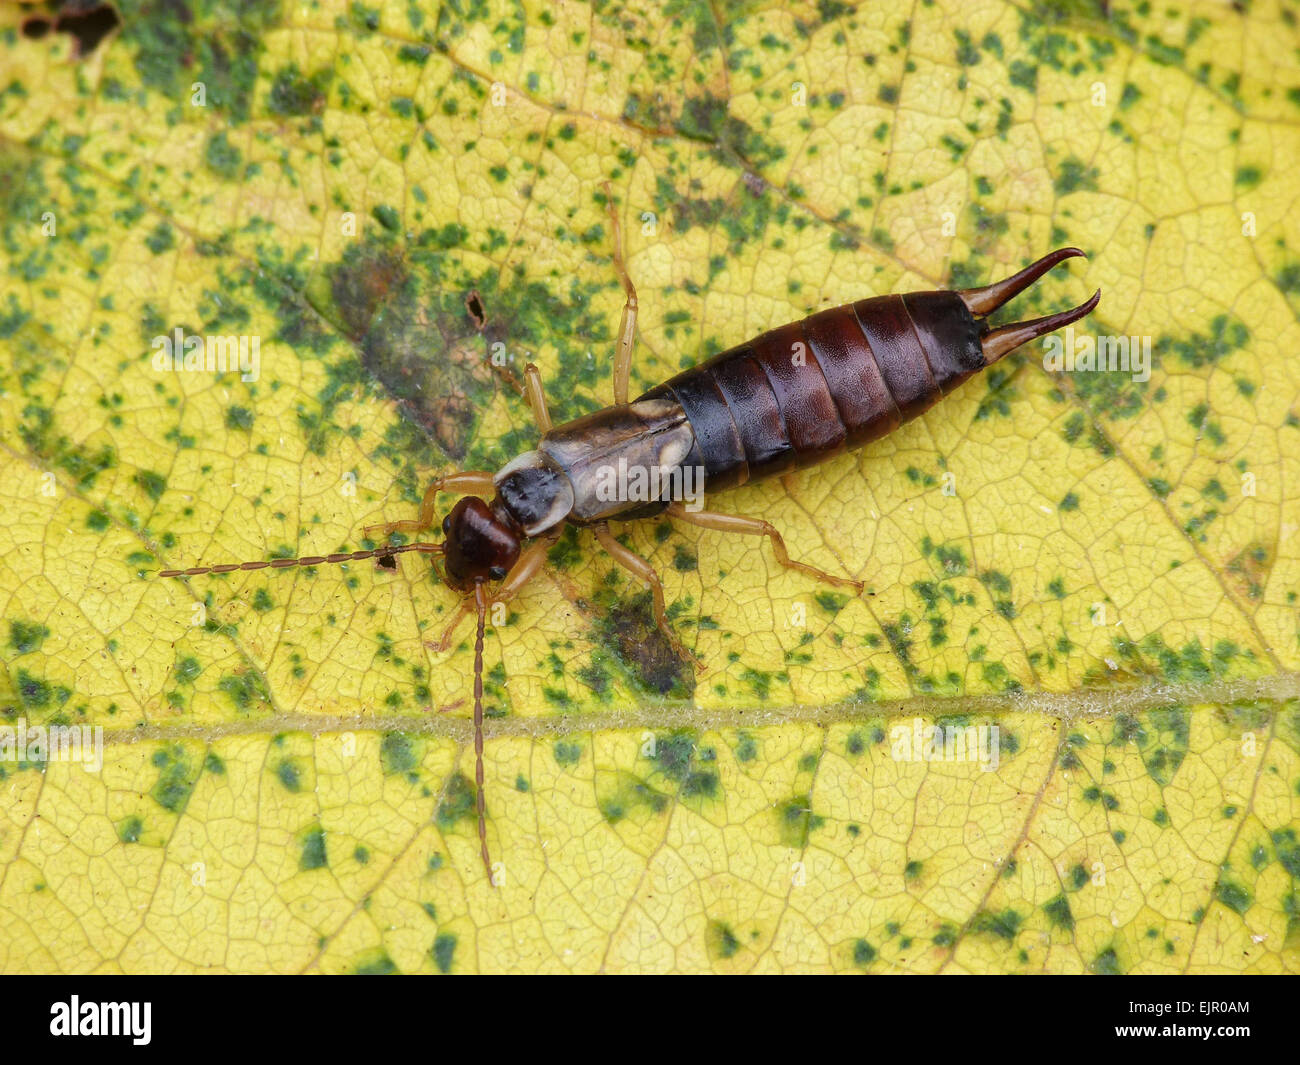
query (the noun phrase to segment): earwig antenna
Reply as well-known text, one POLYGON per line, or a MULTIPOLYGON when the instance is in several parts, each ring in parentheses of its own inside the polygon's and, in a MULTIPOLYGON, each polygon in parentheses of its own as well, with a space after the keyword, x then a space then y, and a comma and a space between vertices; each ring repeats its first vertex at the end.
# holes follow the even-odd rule
POLYGON ((474 587, 474 596, 477 615, 477 627, 474 657, 474 728, 476 796, 476 812, 482 859, 491 885, 496 886, 492 869, 487 840, 484 785, 485 777, 483 758, 484 747, 483 724, 483 655, 487 604, 485 586, 480 580, 474 587))
POLYGON ((413 551, 422 553, 439 555, 444 552, 444 545, 417 542, 400 545, 393 545, 381 548, 320 556, 308 556, 194 567, 188 569, 164 570, 157 575, 162 578, 183 577, 225 573, 245 570, 276 569, 348 562, 377 558, 386 558, 396 554, 413 551))

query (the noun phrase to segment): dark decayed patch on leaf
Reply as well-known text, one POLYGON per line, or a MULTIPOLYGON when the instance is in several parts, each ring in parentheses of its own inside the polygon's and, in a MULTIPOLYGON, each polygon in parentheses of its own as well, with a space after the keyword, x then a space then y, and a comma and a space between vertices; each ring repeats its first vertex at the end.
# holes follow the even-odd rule
POLYGON ((717 798, 720 792, 720 779, 713 762, 715 755, 712 749, 699 747, 694 732, 678 731, 664 736, 656 736, 652 759, 661 773, 678 785, 678 799, 717 798))
POLYGON ((597 806, 605 820, 613 826, 626 818, 634 818, 643 811, 655 815, 661 814, 670 806, 670 797, 657 790, 640 777, 632 773, 622 770, 614 772, 602 772, 597 775, 597 806))
POLYGON ((463 774, 456 772, 448 780, 436 812, 435 819, 439 830, 445 832, 453 828, 464 819, 475 817, 475 787, 463 774))
POLYGON ((116 453, 110 445, 102 445, 96 450, 74 443, 66 436, 56 430, 52 413, 37 402, 29 402, 22 411, 24 421, 19 427, 19 436, 35 457, 62 471, 72 478, 80 490, 92 489, 100 472, 117 467, 118 462, 116 453))
POLYGON ((1187 754, 1190 731, 1189 713, 1185 708, 1176 706, 1153 710, 1144 715, 1143 738, 1139 740, 1139 749, 1148 772, 1155 781, 1163 787, 1170 784, 1187 754))
POLYGON ((326 91, 334 73, 327 68, 305 76, 295 63, 291 63, 277 72, 267 102, 268 109, 278 115, 300 117, 318 112, 324 107, 326 91))
POLYGON ((45 638, 50 635, 50 631, 45 625, 13 618, 10 622, 10 636, 9 645, 19 654, 26 654, 39 649, 45 638))
POLYGON ((325 867, 328 863, 324 830, 317 824, 309 828, 299 835, 300 848, 299 865, 300 870, 309 871, 325 867))
MULTIPOLYGON (((559 367, 544 382, 553 418, 558 423, 601 406, 590 397, 590 390, 609 385, 585 350, 610 339, 614 324, 590 311, 590 294, 614 283, 612 276, 543 283, 518 278, 498 279, 495 267, 473 275, 461 264, 469 234, 461 225, 424 230, 407 245, 379 226, 371 226, 366 240, 349 248, 339 262, 325 266, 306 288, 311 305, 357 344, 365 370, 399 406, 403 419, 455 461, 465 460, 480 412, 488 406, 497 387, 492 356, 505 356, 497 371, 509 379, 527 354, 549 345, 560 352, 559 367), (479 318, 466 302, 465 293, 492 292, 494 311, 490 322, 482 311, 483 297, 478 295, 479 318)), ((495 469, 535 441, 536 429, 521 401, 519 426, 502 440, 482 441, 467 462, 495 469)))
POLYGON ((775 809, 780 840, 784 846, 797 850, 801 850, 807 847, 810 832, 823 826, 824 818, 812 812, 810 796, 806 794, 793 797, 778 805, 775 809))
POLYGON ((341 261, 327 269, 328 303, 317 300, 318 309, 337 324, 359 347, 364 368, 398 404, 402 415, 451 459, 465 458, 479 410, 487 404, 492 384, 483 337, 468 327, 463 305, 441 298, 446 293, 417 279, 403 255, 377 238, 348 249, 341 261))
POLYGON ((159 771, 158 779, 150 792, 151 797, 165 809, 174 814, 182 813, 191 795, 201 767, 191 756, 182 744, 173 744, 155 751, 151 762, 159 771))
POLYGON ((205 86, 205 104, 223 120, 243 123, 254 98, 265 33, 280 22, 282 5, 272 0, 236 0, 221 4, 201 4, 191 0, 121 0, 117 5, 122 20, 121 41, 132 55, 142 83, 169 99, 189 101, 192 83, 199 82, 205 86))
POLYGON ((1053 926, 1068 930, 1074 930, 1074 918, 1068 900, 1062 892, 1043 905, 1042 909, 1053 926))
POLYGON ((383 948, 374 948, 359 959, 353 970, 353 975, 394 975, 399 973, 397 966, 383 948))
POLYGON ((283 788, 290 793, 298 793, 302 788, 302 771, 293 759, 284 759, 276 765, 274 771, 277 778, 283 788))
POLYGON ((971 931, 977 933, 987 933, 1008 941, 1014 940, 1023 921, 1022 915, 1009 908, 999 913, 979 911, 972 920, 970 927, 971 931))
POLYGON ((438 971, 443 974, 451 973, 458 938, 455 934, 442 932, 437 935, 430 950, 430 955, 438 971))
POLYGON ((256 709, 259 703, 269 707, 270 701, 270 694, 263 679, 259 674, 246 670, 240 670, 222 677, 218 685, 219 689, 229 697, 237 710, 246 713, 256 709))
POLYGON ((221 130, 209 136, 204 149, 204 161, 209 170, 224 180, 229 181, 237 179, 242 161, 242 153, 231 141, 225 131, 221 130))
POLYGON ((688 100, 675 124, 677 131, 686 138, 707 142, 716 146, 716 156, 723 161, 727 161, 727 151, 739 155, 744 162, 752 164, 759 170, 764 170, 784 157, 786 152, 784 147, 766 141, 756 130, 743 120, 730 114, 727 101, 706 91, 688 100))
POLYGON ((141 819, 136 816, 130 816, 117 822, 116 829, 119 841, 123 843, 135 843, 139 841, 143 831, 143 825, 141 819))
POLYGON ((1250 339, 1250 331, 1243 322, 1227 315, 1221 314, 1211 319, 1209 333, 1192 333, 1185 337, 1160 336, 1155 343, 1154 350, 1158 363, 1169 355, 1173 355, 1185 366, 1195 369, 1200 369, 1217 363, 1228 355, 1243 348, 1250 339))
POLYGON ((739 951, 741 947, 740 941, 729 925, 720 921, 712 920, 706 925, 705 936, 706 949, 711 959, 716 960, 725 960, 734 957, 739 951))
POLYGON ((678 698, 689 698, 695 688, 695 678, 690 663, 678 654, 654 621, 651 608, 652 602, 649 592, 634 595, 627 599, 618 599, 609 592, 599 594, 595 609, 587 611, 596 638, 646 692, 678 698))
POLYGON ((419 763, 419 756, 415 744, 415 739, 406 733, 390 732, 383 735, 380 746, 380 761, 383 772, 387 775, 412 772, 419 763))
POLYGON ((1254 901, 1248 891, 1239 884, 1229 879, 1226 872, 1221 873, 1215 888, 1215 898, 1219 901, 1239 914, 1244 914, 1254 901))
POLYGON ((878 951, 865 939, 861 938, 855 941, 853 949, 853 963, 860 968, 866 969, 878 956, 878 951))

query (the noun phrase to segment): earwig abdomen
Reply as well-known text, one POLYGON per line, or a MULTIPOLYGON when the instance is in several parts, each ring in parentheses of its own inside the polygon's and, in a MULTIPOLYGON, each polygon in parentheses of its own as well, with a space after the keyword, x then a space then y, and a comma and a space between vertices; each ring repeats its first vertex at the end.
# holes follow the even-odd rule
POLYGON ((915 417, 986 365, 980 342, 981 328, 957 292, 938 291, 870 298, 828 310, 771 331, 681 373, 645 394, 642 399, 676 399, 695 433, 695 445, 685 461, 704 467, 710 492, 816 465, 842 450, 860 447, 915 417))

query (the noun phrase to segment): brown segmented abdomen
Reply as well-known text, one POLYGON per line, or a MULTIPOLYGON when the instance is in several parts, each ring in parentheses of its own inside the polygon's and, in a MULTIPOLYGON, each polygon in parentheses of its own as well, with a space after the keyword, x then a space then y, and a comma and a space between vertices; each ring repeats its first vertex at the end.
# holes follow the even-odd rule
POLYGON ((821 312, 799 322, 777 328, 683 372, 646 393, 641 400, 670 399, 681 405, 696 440, 686 462, 704 467, 710 492, 816 464, 839 452, 874 440, 919 414, 985 365, 979 325, 958 292, 937 291, 871 298, 821 312))

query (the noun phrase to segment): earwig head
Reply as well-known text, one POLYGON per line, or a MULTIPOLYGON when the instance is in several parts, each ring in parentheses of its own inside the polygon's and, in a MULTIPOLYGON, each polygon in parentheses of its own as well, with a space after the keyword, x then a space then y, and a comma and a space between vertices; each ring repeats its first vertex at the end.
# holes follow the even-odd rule
POLYGON ((982 337, 981 345, 986 364, 991 364, 1021 345, 1080 319, 1091 313, 1100 300, 1100 289, 1081 306, 1029 321, 1011 324, 990 330, 982 318, 996 310, 1029 287, 1055 266, 1069 258, 1085 256, 1078 248, 1063 248, 1052 252, 1010 277, 986 286, 962 290, 957 293, 973 315, 981 316, 982 337))
POLYGON ((517 561, 520 551, 520 532, 507 517, 478 497, 466 496, 461 499, 443 521, 442 529, 446 539, 444 546, 444 565, 447 582, 456 591, 466 593, 482 582, 503 579, 517 561))

